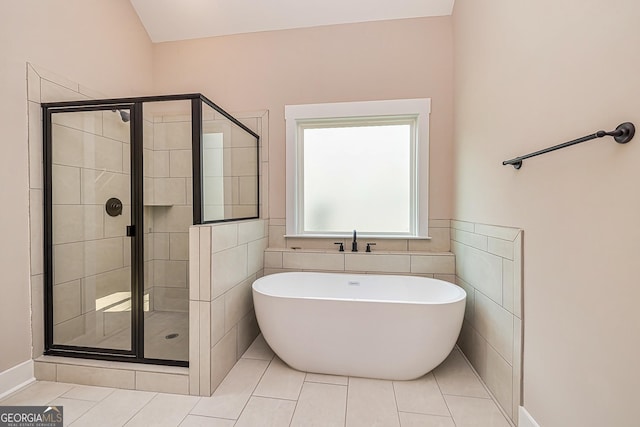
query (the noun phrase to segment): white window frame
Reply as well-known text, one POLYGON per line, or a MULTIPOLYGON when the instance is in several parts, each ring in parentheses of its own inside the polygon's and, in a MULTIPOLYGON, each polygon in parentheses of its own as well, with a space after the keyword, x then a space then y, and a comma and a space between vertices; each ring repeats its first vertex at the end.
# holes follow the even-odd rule
POLYGON ((360 118, 403 117, 412 116, 416 118, 415 153, 412 160, 415 170, 413 186, 411 221, 412 226, 409 234, 363 233, 367 237, 404 239, 421 238, 428 238, 429 139, 429 119, 431 104, 431 98, 354 102, 292 105, 285 105, 286 137, 286 237, 347 237, 350 233, 332 234, 305 233, 302 224, 303 218, 302 205, 299 201, 302 188, 301 164, 302 160, 301 140, 298 136, 305 122, 325 119, 342 120, 352 118, 360 118))

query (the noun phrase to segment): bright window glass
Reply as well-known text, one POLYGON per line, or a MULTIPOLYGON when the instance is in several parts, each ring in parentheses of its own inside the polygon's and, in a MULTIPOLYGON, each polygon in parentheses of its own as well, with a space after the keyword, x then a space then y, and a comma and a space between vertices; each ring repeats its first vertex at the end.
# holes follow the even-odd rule
POLYGON ((301 194, 303 199, 304 233, 346 233, 357 227, 360 232, 373 233, 409 233, 411 229, 411 207, 413 126, 411 122, 394 124, 374 124, 333 127, 303 127, 303 190, 301 194))
POLYGON ((347 236, 355 229, 360 234, 378 237, 401 238, 427 237, 428 211, 428 151, 430 100, 425 99, 402 100, 285 106, 287 159, 286 232, 287 236, 320 237, 347 236))

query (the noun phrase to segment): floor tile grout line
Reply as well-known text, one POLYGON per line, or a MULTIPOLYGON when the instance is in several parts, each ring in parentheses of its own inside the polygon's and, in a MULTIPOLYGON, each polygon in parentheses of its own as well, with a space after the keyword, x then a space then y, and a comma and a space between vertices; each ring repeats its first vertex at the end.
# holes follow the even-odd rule
MULTIPOLYGON (((183 423, 188 416, 191 415, 191 412, 195 407, 201 400, 202 399, 200 396, 199 398, 195 400, 195 402, 189 410, 183 417, 180 421, 178 425, 179 426, 183 423)), ((191 395, 186 395, 189 396, 191 395)))
MULTIPOLYGON (((126 420, 126 422, 122 425, 123 427, 127 424, 139 413, 149 404, 154 400, 159 393, 155 393, 155 391, 153 397, 152 397, 137 411, 130 417, 126 420)), ((132 391, 136 392, 139 390, 133 390, 132 391)))
MULTIPOLYGON (((449 415, 452 419, 453 421, 453 414, 452 414, 448 404, 444 396, 445 396, 441 388, 438 380, 437 377, 433 371, 435 371, 435 368, 432 372, 433 377, 437 387, 446 406, 449 413, 449 415)), ((454 423, 455 425, 455 420, 454 423)))
POLYGON ((348 420, 348 407, 349 397, 350 387, 351 377, 347 377, 347 391, 346 396, 345 409, 344 426, 346 427, 348 420))
POLYGON ((251 391, 249 397, 243 406, 238 416, 235 420, 235 425, 241 417, 245 410, 252 397, 261 397, 263 396, 258 396, 254 394, 258 386, 264 377, 269 367, 272 364, 275 357, 273 357, 264 370, 260 377, 251 391))
POLYGON ((397 401, 397 396, 395 386, 395 381, 390 381, 391 383, 394 399, 395 410, 396 414, 396 418, 398 422, 398 426, 401 426, 400 416, 399 411, 400 413, 397 401))
POLYGON ((92 401, 76 399, 67 398, 60 396, 54 399, 53 399, 47 403, 47 406, 50 406, 53 401, 57 399, 63 399, 61 398, 72 400, 76 400, 82 402, 87 402, 94 403, 89 407, 76 418, 70 425, 72 424, 81 417, 92 409, 102 401, 92 401))

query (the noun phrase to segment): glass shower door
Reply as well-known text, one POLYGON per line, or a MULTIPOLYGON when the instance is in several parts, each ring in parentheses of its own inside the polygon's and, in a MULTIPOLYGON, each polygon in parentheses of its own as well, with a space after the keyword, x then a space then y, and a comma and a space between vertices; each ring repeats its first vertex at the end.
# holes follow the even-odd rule
POLYGON ((51 204, 52 314, 52 345, 104 349, 119 353, 132 352, 132 305, 131 238, 126 235, 132 221, 130 155, 131 149, 130 109, 126 106, 111 106, 87 111, 58 111, 51 114, 51 204))

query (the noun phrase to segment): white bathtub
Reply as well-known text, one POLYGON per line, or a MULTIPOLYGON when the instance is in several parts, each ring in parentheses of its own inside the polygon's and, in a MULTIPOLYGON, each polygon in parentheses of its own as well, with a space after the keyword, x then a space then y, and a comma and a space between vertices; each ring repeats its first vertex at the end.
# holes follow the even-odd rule
POLYGON ((462 288, 447 282, 429 278, 403 276, 369 275, 303 272, 274 274, 257 279, 252 286, 257 320, 266 342, 285 363, 300 371, 328 374, 396 380, 406 380, 418 378, 436 367, 446 358, 453 348, 461 329, 465 307, 466 293, 462 288))

